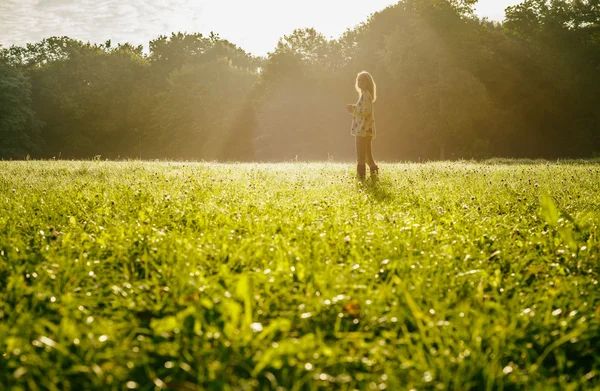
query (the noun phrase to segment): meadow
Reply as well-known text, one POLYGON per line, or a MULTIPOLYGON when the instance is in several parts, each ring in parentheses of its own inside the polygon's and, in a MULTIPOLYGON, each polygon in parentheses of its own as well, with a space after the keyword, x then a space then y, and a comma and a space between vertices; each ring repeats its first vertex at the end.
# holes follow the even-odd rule
POLYGON ((0 390, 170 389, 175 390, 560 390, 600 389, 600 291, 599 281, 600 166, 597 162, 559 162, 513 161, 406 164, 383 164, 380 180, 357 183, 352 164, 327 163, 246 164, 76 161, 0 162, 0 390))

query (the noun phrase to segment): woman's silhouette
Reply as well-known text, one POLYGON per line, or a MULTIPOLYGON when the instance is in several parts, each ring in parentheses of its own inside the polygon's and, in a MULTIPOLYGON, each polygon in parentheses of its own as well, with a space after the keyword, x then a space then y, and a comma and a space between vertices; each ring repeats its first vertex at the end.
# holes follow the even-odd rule
POLYGON ((355 137, 357 164, 357 174, 359 179, 364 180, 366 173, 366 167, 365 163, 369 165, 371 176, 378 175, 378 167, 373 159, 372 148, 372 140, 376 138, 376 133, 373 104, 376 100, 376 86, 372 77, 368 72, 364 71, 358 74, 356 80, 355 87, 359 95, 359 99, 357 103, 347 105, 347 109, 353 116, 351 134, 355 137))

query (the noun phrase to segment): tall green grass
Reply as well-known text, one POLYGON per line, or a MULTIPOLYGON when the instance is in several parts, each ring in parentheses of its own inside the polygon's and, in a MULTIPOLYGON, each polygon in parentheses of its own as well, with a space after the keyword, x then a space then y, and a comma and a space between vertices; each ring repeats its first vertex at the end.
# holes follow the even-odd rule
POLYGON ((208 390, 411 390, 561 390, 600 389, 600 292, 599 281, 600 164, 534 162, 507 164, 447 163, 383 165, 380 181, 355 182, 350 164, 224 164, 96 162, 0 162, 0 389, 23 390, 141 389, 208 390))

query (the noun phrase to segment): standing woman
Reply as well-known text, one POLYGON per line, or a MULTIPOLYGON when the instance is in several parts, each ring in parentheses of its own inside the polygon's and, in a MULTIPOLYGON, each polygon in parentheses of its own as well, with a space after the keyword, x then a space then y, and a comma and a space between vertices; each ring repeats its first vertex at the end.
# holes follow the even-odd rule
POLYGON ((372 140, 376 138, 375 122, 373 108, 373 104, 376 100, 376 86, 372 77, 368 72, 364 71, 358 74, 356 80, 355 87, 360 96, 357 103, 347 105, 347 109, 353 116, 351 135, 355 136, 357 163, 357 175, 360 180, 364 180, 366 173, 366 164, 369 165, 371 176, 376 176, 378 173, 378 167, 373 159, 372 148, 372 140))

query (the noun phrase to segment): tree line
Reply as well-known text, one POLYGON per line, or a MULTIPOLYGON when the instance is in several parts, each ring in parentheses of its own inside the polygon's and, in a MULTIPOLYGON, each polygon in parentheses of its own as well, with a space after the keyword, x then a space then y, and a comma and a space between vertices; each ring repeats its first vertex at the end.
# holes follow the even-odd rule
POLYGON ((298 29, 281 38, 276 48, 265 57, 256 57, 217 35, 177 33, 151 40, 147 54, 141 46, 86 43, 66 37, 54 37, 20 47, 0 48, 0 159, 47 158, 119 158, 259 161, 353 159, 353 148, 345 104, 357 100, 353 85, 357 71, 369 70, 378 84, 376 157, 383 160, 417 160, 501 157, 553 158, 598 156, 600 145, 600 0, 528 0, 507 9, 503 24, 477 18, 472 11, 477 0, 402 0, 333 40, 312 29, 298 29))

